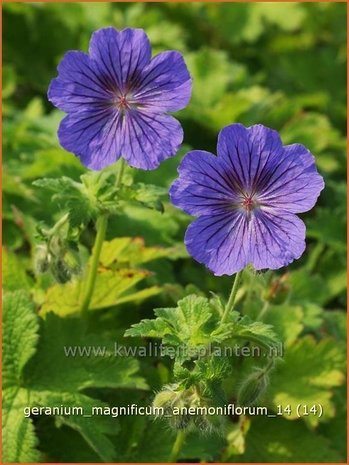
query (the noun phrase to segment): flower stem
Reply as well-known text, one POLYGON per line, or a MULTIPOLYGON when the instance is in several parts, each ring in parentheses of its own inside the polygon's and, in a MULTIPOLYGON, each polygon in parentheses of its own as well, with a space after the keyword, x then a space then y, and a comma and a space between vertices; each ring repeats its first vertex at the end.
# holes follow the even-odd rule
POLYGON ((119 169, 117 175, 116 182, 115 184, 118 189, 121 185, 122 180, 126 164, 124 159, 122 157, 119 162, 119 169))
MULTIPOLYGON (((105 238, 108 222, 108 213, 103 213, 98 217, 96 224, 96 228, 97 232, 95 241, 93 249, 93 252, 87 278, 87 282, 85 290, 85 294, 80 309, 81 316, 85 316, 89 308, 92 296, 94 291, 100 255, 103 243, 105 238)), ((121 159, 119 165, 119 170, 117 176, 116 183, 116 187, 119 188, 121 184, 125 166, 125 163, 123 159, 121 159)))
POLYGON ((233 311, 237 292, 240 284, 242 272, 241 270, 240 272, 236 273, 234 281, 230 295, 221 320, 221 324, 224 324, 227 320, 229 316, 229 314, 233 311))
POLYGON ((67 213, 61 217, 55 224, 48 233, 52 236, 57 232, 58 232, 60 228, 64 226, 67 222, 69 218, 69 213, 67 213))
POLYGON ((108 214, 103 214, 98 218, 96 226, 97 232, 92 255, 91 263, 88 274, 87 281, 86 289, 83 301, 81 307, 80 311, 82 316, 85 316, 89 308, 90 303, 94 290, 98 267, 100 254, 105 237, 108 221, 108 214))
POLYGON ((168 461, 170 463, 176 463, 179 454, 183 445, 186 435, 186 431, 184 430, 179 430, 177 433, 176 439, 173 445, 168 461))
POLYGON ((48 249, 48 251, 55 255, 55 253, 52 249, 52 240, 53 242, 55 236, 64 225, 68 222, 69 218, 69 213, 67 213, 61 217, 49 231, 47 231, 48 241, 47 245, 48 249))

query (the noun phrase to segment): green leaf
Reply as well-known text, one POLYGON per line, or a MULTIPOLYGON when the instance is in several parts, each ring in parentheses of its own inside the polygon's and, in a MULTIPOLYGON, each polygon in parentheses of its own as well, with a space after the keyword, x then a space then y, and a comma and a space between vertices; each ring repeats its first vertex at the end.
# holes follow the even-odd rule
MULTIPOLYGON (((125 447, 126 450, 120 453, 117 460, 128 462, 137 463, 141 461, 154 462, 167 462, 176 437, 174 431, 168 430, 161 420, 155 421, 151 421, 145 417, 137 417, 137 419, 131 423, 125 424, 118 441, 120 449, 125 447)), ((218 451, 224 447, 224 440, 221 435, 215 434, 210 434, 204 435, 197 433, 189 433, 185 442, 179 453, 179 460, 184 462, 201 460, 208 461, 215 461, 214 459, 218 457, 218 451)))
POLYGON ((330 442, 323 436, 311 431, 300 420, 291 422, 279 417, 274 418, 254 417, 246 436, 246 449, 244 455, 234 456, 229 457, 229 461, 241 463, 269 463, 273 462, 286 463, 308 463, 312 462, 323 463, 332 463, 341 462, 345 459, 332 447, 330 442))
POLYGON ((3 281, 4 289, 9 291, 13 291, 21 289, 29 291, 31 285, 31 281, 26 271, 27 265, 27 261, 25 260, 17 254, 12 253, 5 248, 3 248, 2 264, 3 276, 3 281))
POLYGON ((205 325, 212 316, 212 311, 208 299, 194 295, 190 295, 179 301, 176 309, 166 308, 157 309, 154 311, 156 316, 166 322, 171 331, 171 334, 180 341, 194 346, 202 344, 206 342, 209 334, 205 325))
POLYGON ((341 388, 337 389, 334 395, 333 400, 335 405, 336 413, 334 417, 329 421, 320 425, 319 426, 319 432, 331 441, 333 447, 340 453, 343 458, 345 458, 347 454, 347 419, 346 400, 347 394, 346 387, 344 384, 341 388))
POLYGON ((6 463, 38 463, 41 459, 41 455, 37 449, 38 441, 36 437, 32 420, 24 416, 23 409, 29 405, 29 395, 26 389, 12 387, 4 390, 3 395, 3 432, 2 439, 3 449, 2 460, 6 463))
POLYGON ((34 181, 33 185, 47 190, 52 193, 52 201, 57 202, 60 207, 69 211, 70 225, 74 227, 85 225, 92 219, 96 218, 98 214, 105 213, 114 214, 118 213, 119 207, 118 199, 120 190, 116 185, 116 174, 115 165, 112 165, 100 171, 91 171, 80 176, 81 182, 77 182, 70 178, 64 176, 60 178, 45 178, 34 181))
MULTIPOLYGON (((136 290, 134 286, 149 276, 150 272, 146 270, 136 269, 122 269, 115 270, 99 269, 97 276, 94 291, 89 308, 93 310, 102 309, 128 302, 143 300, 151 296, 159 294, 162 290, 157 286, 153 286, 140 290, 136 290)), ((50 312, 63 316, 73 315, 79 311, 84 294, 84 287, 86 280, 80 277, 62 285, 58 284, 51 287, 47 290, 40 312, 43 316, 50 312)))
POLYGON ((301 306, 294 306, 283 304, 285 305, 274 305, 269 307, 263 319, 263 322, 273 327, 275 332, 286 347, 294 343, 297 338, 303 330, 304 314, 303 310, 301 306))
POLYGON ((200 378, 208 383, 216 384, 228 376, 231 370, 231 366, 229 362, 229 358, 222 356, 212 356, 214 357, 205 358, 195 361, 195 367, 193 371, 198 373, 200 378))
POLYGON ((229 5, 212 5, 208 10, 208 22, 216 25, 216 30, 217 34, 230 44, 235 45, 244 42, 255 42, 264 34, 265 34, 274 26, 281 30, 290 31, 295 30, 301 26, 305 17, 305 13, 301 6, 297 4, 282 3, 275 5, 266 3, 246 5, 239 2, 233 10, 229 5), (235 34, 230 34, 233 29, 235 34))
POLYGON ((208 299, 194 295, 189 295, 178 302, 177 308, 161 308, 154 311, 157 318, 154 320, 144 320, 128 329, 125 334, 127 336, 154 337, 163 338, 165 344, 173 345, 177 346, 182 345, 190 349, 195 349, 195 347, 206 345, 210 340, 210 332, 207 324, 212 316, 212 310, 208 299))
POLYGON ((245 37, 249 39, 254 39, 258 36, 257 31, 263 31, 267 24, 274 25, 279 28, 286 31, 295 31, 301 26, 305 17, 305 12, 301 5, 297 4, 282 3, 277 5, 273 5, 269 3, 265 3, 263 4, 253 4, 251 10, 251 18, 249 27, 245 32, 245 37))
POLYGON ((291 288, 291 293, 290 298, 291 302, 296 304, 311 303, 321 305, 325 303, 328 298, 328 285, 322 276, 318 274, 309 274, 309 270, 304 269, 298 269, 290 273, 288 278, 288 282, 291 288))
MULTIPOLYGON (((98 426, 99 420, 95 421, 94 420, 86 421, 86 419, 78 417, 69 417, 64 419, 64 424, 70 427, 76 431, 80 433, 92 450, 94 450, 101 459, 106 462, 110 460, 110 457, 115 457, 114 445, 100 430, 98 426)), ((113 428, 105 431, 110 434, 112 430, 115 435, 117 428, 113 424, 113 428)), ((98 406, 95 403, 94 406, 98 406)))
MULTIPOLYGON (((21 230, 11 218, 6 219, 6 214, 4 213, 2 226, 3 230, 3 242, 9 250, 14 250, 18 249, 22 246, 24 242, 24 238, 21 230)), ((4 272, 6 270, 3 270, 3 274, 4 272)), ((4 269, 4 264, 3 267, 4 269)))
POLYGON ((163 245, 183 244, 182 238, 178 237, 180 233, 180 221, 187 221, 187 217, 184 213, 172 206, 168 205, 164 213, 154 210, 147 209, 141 206, 125 204, 122 212, 119 217, 111 217, 108 230, 111 237, 126 236, 139 236, 144 238, 147 244, 152 245, 165 244, 163 245))
POLYGON ((161 308, 153 311, 158 318, 151 320, 143 320, 139 323, 133 325, 126 331, 125 336, 138 337, 154 337, 163 339, 163 354, 175 359, 180 364, 194 357, 201 356, 209 348, 209 344, 221 340, 213 335, 212 331, 216 323, 216 314, 217 310, 213 304, 206 298, 191 294, 178 301, 177 308, 161 308))
MULTIPOLYGON (((296 119, 292 121, 286 126, 282 132, 282 139, 286 144, 295 143, 302 143, 314 153, 318 153, 329 147, 338 148, 344 148, 344 142, 340 134, 331 124, 327 116, 319 114, 314 112, 301 115, 296 119)), ((321 166, 321 157, 319 159, 320 164, 321 166)))
POLYGON ((64 425, 68 426, 71 433, 71 429, 77 431, 99 458, 105 461, 109 461, 113 456, 115 459, 115 447, 107 435, 116 434, 119 429, 118 423, 115 423, 115 419, 105 416, 96 416, 90 417, 93 408, 98 407, 104 408, 108 405, 103 402, 78 393, 57 391, 59 392, 38 390, 31 393, 32 401, 37 405, 42 405, 49 408, 53 408, 62 405, 66 408, 82 407, 84 412, 83 416, 77 415, 55 416, 55 424, 60 428, 64 425))
POLYGON ((326 313, 333 313, 333 311, 329 312, 324 311, 322 308, 317 305, 309 303, 304 305, 302 309, 303 313, 303 323, 305 330, 317 331, 321 328, 326 313))
POLYGON ((3 98, 5 99, 10 97, 14 92, 16 88, 16 74, 14 69, 13 66, 9 65, 5 65, 3 68, 3 98))
POLYGON ((76 319, 70 318, 61 318, 50 312, 44 320, 44 330, 39 341, 38 351, 28 367, 27 382, 33 390, 41 391, 54 386, 55 391, 68 391, 72 393, 91 387, 106 387, 110 388, 129 387, 145 388, 143 380, 135 375, 138 369, 138 363, 135 359, 117 357, 114 353, 114 341, 106 340, 103 345, 95 336, 87 335, 83 324, 76 319))
POLYGON ((235 93, 227 92, 233 87, 238 87, 247 79, 245 67, 237 62, 233 62, 224 51, 219 51, 208 48, 202 48, 198 51, 187 55, 188 66, 192 76, 196 84, 193 89, 193 96, 190 105, 184 111, 184 115, 191 118, 204 126, 209 131, 219 130, 219 128, 237 118, 251 106, 249 99, 239 95, 239 90, 235 93), (201 97, 205 94, 205 98, 201 97))
POLYGON ((331 336, 337 340, 337 341, 345 346, 347 338, 347 316, 345 312, 338 310, 332 310, 324 312, 323 316, 325 324, 324 325, 326 332, 331 336))
POLYGON ((19 292, 5 294, 4 303, 4 325, 3 332, 4 352, 3 375, 4 399, 3 409, 4 425, 3 436, 6 442, 4 453, 7 462, 31 462, 39 460, 39 454, 36 450, 37 442, 31 420, 23 415, 23 409, 41 406, 47 408, 64 406, 82 407, 83 415, 56 416, 56 420, 78 431, 103 461, 112 461, 115 457, 114 445, 107 436, 116 433, 115 421, 100 415, 92 419, 84 416, 90 414, 93 406, 104 407, 108 405, 85 394, 87 388, 128 388, 147 389, 144 379, 137 375, 139 366, 137 360, 130 358, 117 358, 113 352, 114 341, 108 340, 97 341, 95 336, 87 333, 82 320, 62 319, 51 313, 39 326, 39 319, 29 298, 23 291, 19 292))
POLYGON ((224 462, 228 460, 231 456, 242 454, 245 452, 246 442, 246 435, 249 429, 251 422, 250 418, 246 416, 240 417, 238 422, 231 425, 228 425, 227 430, 227 435, 226 435, 228 446, 225 451, 223 457, 224 462))
POLYGON ((86 225, 91 219, 96 217, 97 211, 93 202, 84 191, 83 184, 78 183, 67 177, 63 177, 59 178, 46 178, 40 179, 34 182, 33 185, 47 190, 52 193, 52 201, 58 203, 60 207, 69 211, 69 219, 72 227, 86 225))
POLYGON ((121 200, 128 201, 132 200, 140 204, 149 208, 163 212, 164 208, 161 199, 167 195, 167 189, 157 186, 149 184, 140 183, 136 183, 129 186, 123 186, 120 197, 121 200))
POLYGON ((38 337, 38 323, 37 318, 34 313, 34 307, 28 295, 22 291, 11 293, 6 293, 4 297, 3 306, 3 323, 4 327, 3 336, 3 388, 19 386, 21 382, 23 368, 34 353, 38 337))
POLYGON ((4 447, 3 458, 4 462, 29 462, 38 461, 40 455, 36 449, 37 443, 32 422, 23 416, 23 408, 28 405, 28 394, 26 390, 20 387, 22 383, 22 373, 25 366, 34 353, 38 337, 38 326, 37 318, 34 313, 34 308, 27 294, 21 290, 16 292, 5 294, 3 302, 3 417, 3 443, 4 447))
POLYGON ((160 318, 154 319, 143 319, 140 323, 134 324, 125 332, 125 336, 130 337, 145 337, 162 338, 171 331, 166 321, 160 318))
POLYGON ((333 209, 317 207, 314 218, 310 218, 307 223, 307 234, 311 237, 316 238, 324 244, 331 246, 339 252, 344 252, 346 247, 346 215, 344 206, 340 206, 339 208, 333 209))
POLYGON ((269 351, 272 349, 276 349, 281 342, 275 333, 271 325, 258 321, 252 321, 247 315, 241 318, 237 312, 232 312, 230 319, 227 323, 214 332, 225 344, 229 344, 236 339, 240 339, 249 341, 269 351))
POLYGON ((116 238, 110 241, 105 241, 103 244, 100 257, 100 262, 103 266, 108 267, 115 263, 117 267, 123 266, 127 267, 147 263, 150 261, 162 258, 176 259, 187 255, 182 247, 145 247, 144 238, 136 238, 124 237, 122 238, 116 238))
MULTIPOLYGON (((39 149, 35 152, 35 158, 29 163, 22 164, 17 168, 22 179, 26 181, 32 181, 36 180, 36 186, 40 178, 47 179, 47 176, 54 176, 58 179, 63 173, 73 179, 77 179, 84 171, 84 169, 77 157, 73 157, 63 149, 57 146, 51 147, 46 144, 43 148, 39 149)), ((45 117, 44 121, 41 121, 41 125, 50 130, 54 133, 61 117, 61 113, 57 111, 53 111, 50 115, 45 117)), ((50 190, 48 185, 46 189, 50 190)))
MULTIPOLYGON (((54 457, 55 463, 76 463, 80 461, 84 463, 97 463, 102 460, 99 455, 90 447, 80 433, 64 423, 58 418, 57 421, 47 417, 45 418, 41 418, 36 427, 37 432, 40 439, 40 448, 46 457, 54 457)), ((114 424, 115 430, 118 431, 118 426, 115 421, 114 424)))
POLYGON ((200 117, 200 111, 194 111, 200 108, 206 111, 218 103, 227 90, 229 85, 237 81, 243 80, 246 75, 246 71, 242 65, 232 62, 224 51, 219 51, 208 48, 202 48, 198 51, 187 55, 187 60, 189 69, 196 83, 193 89, 193 95, 191 105, 186 111, 190 112, 195 117, 200 117), (205 99, 201 98, 205 94, 205 99))
POLYGON ((4 193, 8 195, 12 194, 12 195, 30 199, 31 201, 36 202, 37 200, 34 195, 33 190, 28 187, 19 176, 11 176, 7 171, 5 167, 4 174, 4 180, 2 188, 4 193))
POLYGON ((278 365, 271 378, 271 383, 269 395, 272 399, 274 410, 278 404, 284 406, 290 405, 292 409, 291 414, 284 417, 288 419, 297 419, 297 406, 306 404, 309 408, 313 405, 321 405, 323 409, 323 414, 321 418, 311 415, 303 417, 306 422, 314 426, 320 421, 325 421, 335 415, 334 407, 331 399, 334 387, 339 386, 345 381, 344 370, 345 365, 344 352, 334 339, 328 337, 323 339, 318 344, 312 337, 308 336, 299 340, 285 351, 283 363, 278 365))

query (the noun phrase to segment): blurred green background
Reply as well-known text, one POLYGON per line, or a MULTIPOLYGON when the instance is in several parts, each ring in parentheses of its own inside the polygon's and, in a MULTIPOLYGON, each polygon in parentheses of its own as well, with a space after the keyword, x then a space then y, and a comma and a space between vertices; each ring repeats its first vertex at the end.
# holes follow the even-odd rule
MULTIPOLYGON (((45 300, 45 293, 54 282, 36 276, 32 263, 36 242, 36 225, 42 221, 52 224, 57 217, 58 207, 47 201, 47 194, 32 186, 32 181, 42 177, 70 176, 76 180, 85 170, 76 158, 59 147, 56 132, 63 114, 53 108, 45 96, 49 83, 56 74, 56 66, 67 49, 87 50, 91 32, 103 26, 144 28, 151 41, 154 53, 175 48, 183 53, 193 78, 193 97, 188 107, 176 115, 183 125, 185 134, 184 146, 176 156, 166 161, 154 172, 132 172, 136 180, 168 187, 176 176, 176 169, 184 153, 191 148, 215 151, 217 134, 222 127, 233 122, 249 125, 261 123, 279 130, 284 143, 304 143, 315 156, 319 170, 325 179, 326 187, 315 210, 302 216, 307 225, 307 251, 299 261, 267 278, 262 275, 254 280, 255 289, 267 290, 276 283, 282 288, 273 304, 287 306, 278 322, 280 331, 288 334, 293 358, 279 376, 280 390, 270 394, 278 399, 301 399, 305 392, 311 402, 325 402, 327 410, 323 420, 315 423, 287 418, 274 423, 265 419, 253 418, 249 427, 231 421, 227 448, 222 437, 206 439, 196 434, 185 446, 181 458, 190 461, 204 460, 239 462, 308 462, 345 461, 345 392, 343 388, 343 359, 345 351, 346 247, 346 3, 340 3, 181 3, 116 3, 72 3, 32 4, 10 3, 3 5, 3 227, 5 251, 4 279, 7 290, 26 289, 39 307, 45 300)), ((107 239, 125 236, 144 238, 146 246, 172 246, 170 259, 155 260, 147 267, 154 273, 143 282, 148 286, 158 286, 161 291, 126 312, 127 305, 118 305, 116 311, 104 313, 92 323, 99 333, 119 337, 130 324, 151 316, 153 307, 170 306, 193 287, 207 295, 212 291, 227 296, 231 278, 216 278, 184 253, 182 239, 190 218, 166 202, 164 214, 132 205, 111 223, 107 239)), ((174 436, 163 425, 142 419, 121 419, 119 432, 106 429, 116 450, 115 461, 165 461, 174 436)), ((80 428, 46 420, 35 422, 37 446, 47 461, 97 461, 102 459, 92 446, 87 446, 78 433, 80 428)), ((141 372, 150 387, 147 392, 98 392, 99 397, 112 403, 151 399, 153 392, 170 379, 170 365, 154 360, 140 363, 141 372)), ((83 238, 85 248, 92 246, 93 227, 83 238)))

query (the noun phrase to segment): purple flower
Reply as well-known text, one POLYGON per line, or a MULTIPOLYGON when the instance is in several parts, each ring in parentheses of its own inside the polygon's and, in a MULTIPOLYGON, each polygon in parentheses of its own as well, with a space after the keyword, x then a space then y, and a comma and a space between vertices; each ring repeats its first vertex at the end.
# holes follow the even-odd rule
POLYGON ((110 27, 94 32, 90 42, 88 54, 78 51, 68 51, 58 66, 59 76, 52 80, 48 92, 48 99, 57 107, 68 114, 61 122, 58 134, 61 145, 67 150, 76 154, 87 167, 98 170, 113 163, 123 156, 131 166, 143 169, 154 169, 165 159, 175 154, 183 140, 183 131, 178 121, 166 113, 180 110, 187 105, 191 95, 191 79, 181 53, 174 51, 163 52, 151 59, 151 47, 147 36, 142 29, 125 29, 119 32, 110 27))
POLYGON ((178 169, 180 176, 171 186, 170 195, 173 203, 188 213, 198 217, 188 228, 185 237, 185 241, 188 251, 197 261, 206 265, 215 275, 234 274, 250 263, 256 270, 265 269, 276 269, 285 266, 301 256, 305 248, 305 224, 294 214, 308 211, 313 207, 324 185, 323 179, 317 172, 313 156, 303 145, 297 144, 283 146, 277 131, 258 124, 247 128, 240 124, 233 124, 224 128, 219 134, 217 147, 218 157, 206 151, 192 151, 185 156, 178 169))

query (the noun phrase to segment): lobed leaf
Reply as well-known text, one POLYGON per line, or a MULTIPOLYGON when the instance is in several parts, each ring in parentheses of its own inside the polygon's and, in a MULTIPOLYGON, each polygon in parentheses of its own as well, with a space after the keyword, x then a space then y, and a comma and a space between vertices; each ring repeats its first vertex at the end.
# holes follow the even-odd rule
POLYGON ((40 320, 28 295, 22 291, 5 294, 3 338, 4 347, 3 372, 3 418, 4 458, 6 462, 33 462, 41 460, 37 448, 37 441, 31 419, 25 417, 22 410, 26 407, 53 407, 68 406, 81 407, 84 415, 57 416, 56 420, 78 431, 103 461, 113 461, 115 457, 114 445, 106 435, 116 434, 115 422, 102 416, 89 418, 93 406, 107 406, 107 404, 88 396, 84 391, 89 388, 129 388, 146 389, 147 386, 142 377, 138 376, 138 362, 132 358, 118 358, 113 352, 113 341, 102 341, 99 346, 94 336, 87 334, 82 320, 62 319, 52 313, 39 325, 40 320))
POLYGON ((291 420, 297 418, 297 405, 304 404, 309 406, 322 404, 323 414, 321 418, 311 415, 303 417, 306 422, 313 426, 334 416, 335 412, 332 400, 333 388, 341 385, 345 380, 344 374, 345 360, 343 351, 333 338, 327 337, 316 343, 314 338, 309 336, 301 338, 293 345, 286 350, 283 363, 279 364, 272 376, 270 389, 268 393, 276 410, 276 405, 291 405, 292 413, 284 417, 291 420))
POLYGON ((100 261, 103 266, 108 267, 115 263, 118 267, 122 265, 131 266, 142 264, 161 258, 175 259, 187 255, 180 247, 151 247, 145 246, 144 239, 140 237, 133 238, 127 237, 120 238, 116 238, 110 241, 105 241, 103 244, 100 257, 100 261))
MULTIPOLYGON (((135 285, 143 280, 151 274, 147 270, 133 269, 124 269, 114 270, 100 269, 97 275, 94 292, 90 306, 92 310, 102 309, 123 303, 141 300, 160 293, 161 289, 157 286, 153 286, 139 291, 133 289, 135 285)), ((54 312, 58 315, 65 316, 75 314, 79 311, 84 293, 84 285, 87 281, 83 278, 79 278, 62 285, 58 284, 53 286, 48 289, 46 294, 40 311, 42 316, 50 312, 54 312)))
POLYGON ((212 310, 209 302, 207 298, 196 296, 198 295, 189 295, 178 302, 177 308, 162 308, 154 310, 154 314, 158 317, 154 320, 144 320, 137 324, 133 325, 124 335, 129 336, 154 337, 164 338, 164 343, 170 345, 187 347, 189 349, 205 345, 210 342, 210 332, 207 325, 212 316, 212 310))

